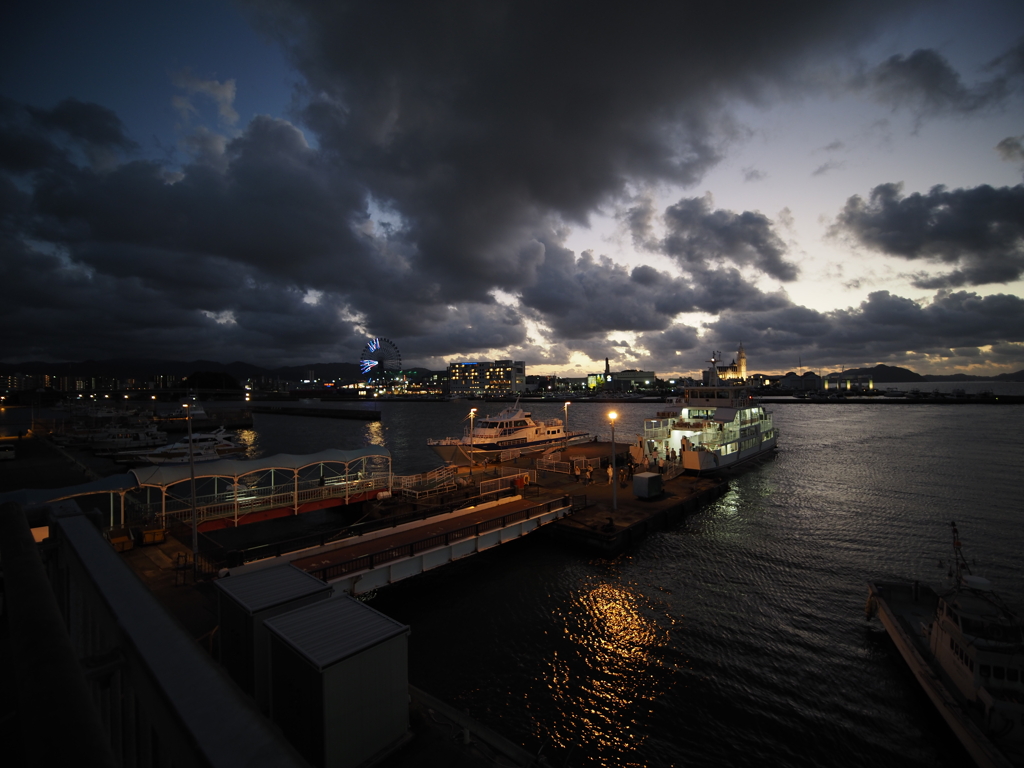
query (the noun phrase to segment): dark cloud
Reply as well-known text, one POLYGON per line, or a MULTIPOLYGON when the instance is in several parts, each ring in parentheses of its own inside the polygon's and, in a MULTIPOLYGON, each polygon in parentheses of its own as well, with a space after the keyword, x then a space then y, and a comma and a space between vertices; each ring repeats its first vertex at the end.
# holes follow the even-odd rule
POLYGON ((72 97, 61 102, 51 110, 28 107, 27 111, 39 126, 45 129, 62 132, 72 139, 79 141, 88 146, 129 150, 137 148, 137 144, 126 135, 124 125, 118 116, 112 110, 97 104, 80 102, 72 97))
POLYGON ((1017 163, 1024 172, 1024 136, 1006 137, 997 144, 996 150, 1005 161, 1017 163))
POLYGON ((764 90, 793 86, 814 55, 830 55, 873 28, 891 4, 793 2, 764 15, 762 4, 643 3, 624 14, 613 7, 582 3, 498 2, 475 7, 451 3, 319 3, 266 1, 249 3, 264 30, 282 42, 310 85, 305 120, 334 159, 401 215, 407 240, 415 245, 413 268, 440 281, 449 300, 480 300, 495 284, 512 291, 530 286, 537 276, 536 252, 521 245, 533 240, 553 241, 562 222, 585 222, 598 207, 622 196, 631 182, 693 184, 718 162, 739 130, 727 113, 733 101, 761 102, 764 90), (748 13, 758 24, 734 23, 748 13))
POLYGON ((556 339, 582 339, 616 330, 660 330, 668 326, 675 314, 693 310, 693 290, 685 281, 644 266, 631 269, 586 251, 577 261, 572 252, 557 246, 546 247, 544 261, 535 284, 522 291, 522 301, 525 306, 538 312, 553 331, 556 339))
POLYGON ((727 260, 739 266, 752 267, 780 280, 791 281, 797 278, 798 268, 784 258, 786 246, 773 230, 771 221, 761 213, 746 211, 739 214, 724 210, 712 210, 710 197, 682 199, 667 209, 664 216, 667 232, 663 240, 656 246, 658 250, 676 258, 684 268, 703 268, 708 264, 727 260))
MULTIPOLYGON (((789 350, 855 334, 876 305, 899 309, 899 301, 878 299, 842 318, 793 306, 785 293, 760 290, 758 279, 794 280, 798 275, 774 222, 759 212, 713 209, 709 198, 684 198, 664 211, 636 192, 696 185, 748 131, 733 118, 734 107, 802 93, 825 60, 848 53, 904 2, 789 2, 767 14, 759 4, 644 3, 628 10, 579 2, 381 3, 256 1, 248 4, 260 27, 283 45, 304 79, 294 123, 262 115, 224 136, 216 131, 234 122, 235 81, 173 75, 187 96, 216 102, 223 126, 193 128, 183 140, 189 159, 183 167, 140 159, 118 116, 104 106, 68 100, 48 110, 0 100, 0 256, 5 268, 0 309, 9 330, 1 337, 4 359, 160 356, 280 363, 357 358, 365 332, 397 339, 408 363, 501 351, 532 364, 564 364, 574 352, 661 371, 720 332, 719 347, 761 340, 768 350, 789 350), (672 258, 673 266, 631 265, 564 247, 570 227, 625 206, 624 220, 639 247, 672 258), (682 324, 678 316, 692 311, 720 317, 706 329, 682 324)), ((965 87, 940 58, 920 52, 891 60, 870 74, 870 86, 896 107, 965 112, 984 89, 965 87)), ((990 104, 1013 85, 1018 60, 1010 52, 990 65, 990 104)), ((852 233, 880 213, 874 200, 843 225, 852 233)), ((923 245, 917 257, 943 260, 969 272, 973 261, 940 257, 923 245)), ((188 119, 196 107, 180 94, 175 103, 188 119)), ((742 171, 749 182, 766 175, 752 166, 742 171)), ((988 299, 961 311, 974 318, 988 299)))
POLYGON ((906 109, 913 113, 918 123, 925 118, 946 114, 969 114, 990 108, 1003 102, 1015 86, 1017 80, 1024 72, 1021 62, 1024 57, 1024 44, 1020 45, 991 62, 987 68, 995 76, 972 87, 964 84, 958 72, 936 51, 929 49, 919 49, 907 56, 900 54, 894 55, 858 79, 855 86, 869 89, 878 100, 896 109, 906 109))
POLYGON ((726 312, 707 327, 706 340, 714 348, 731 349, 741 340, 748 351, 750 370, 795 370, 799 360, 806 367, 830 370, 843 366, 885 364, 921 367, 941 358, 952 366, 1018 365, 1024 336, 1024 298, 1003 294, 981 296, 975 293, 940 291, 929 302, 920 303, 879 290, 855 308, 823 312, 792 306, 765 312, 726 312))
POLYGON ((995 188, 985 185, 968 189, 949 190, 941 186, 934 187, 926 194, 915 193, 903 196, 902 185, 889 183, 874 187, 867 202, 858 196, 850 197, 832 228, 832 234, 847 234, 866 247, 909 260, 923 260, 957 267, 953 271, 937 276, 920 275, 914 282, 921 287, 935 288, 1010 282, 1024 275, 1024 186, 995 188))

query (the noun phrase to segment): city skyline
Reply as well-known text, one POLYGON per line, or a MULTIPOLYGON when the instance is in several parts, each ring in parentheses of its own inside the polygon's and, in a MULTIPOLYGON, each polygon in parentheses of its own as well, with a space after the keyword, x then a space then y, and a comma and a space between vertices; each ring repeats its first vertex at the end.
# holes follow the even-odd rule
POLYGON ((715 349, 730 357, 742 342, 756 372, 894 365, 925 374, 996 374, 1024 370, 1024 10, 1013 2, 792 3, 767 13, 763 4, 650 3, 638 8, 585 4, 310 3, 269 0, 237 4, 184 2, 163 10, 118 1, 93 10, 69 2, 16 8, 0 33, 0 236, 3 363, 147 357, 279 367, 357 361, 369 337, 394 338, 407 366, 439 370, 461 360, 525 360, 535 374, 580 377, 605 366, 694 376, 715 349))

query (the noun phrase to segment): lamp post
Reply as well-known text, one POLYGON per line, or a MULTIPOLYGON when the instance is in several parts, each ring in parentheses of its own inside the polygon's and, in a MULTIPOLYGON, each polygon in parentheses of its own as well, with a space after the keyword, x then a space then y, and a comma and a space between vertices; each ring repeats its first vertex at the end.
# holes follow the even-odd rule
POLYGON ((617 413, 613 411, 609 415, 611 427, 611 464, 612 474, 611 478, 612 490, 612 509, 613 513, 617 511, 616 468, 615 434, 614 430, 617 413))
POLYGON ((474 462, 474 421, 477 410, 475 407, 470 410, 469 416, 471 424, 470 431, 471 444, 470 459, 470 476, 472 476, 474 462))
POLYGON ((564 446, 563 450, 567 450, 568 428, 568 418, 567 413, 568 407, 571 403, 570 401, 566 401, 563 406, 564 414, 564 421, 563 425, 564 433, 564 446))
POLYGON ((194 583, 197 579, 198 565, 197 561, 198 549, 198 529, 195 476, 192 430, 192 410, 189 403, 183 403, 186 413, 188 435, 190 474, 191 500, 192 541, 193 563, 193 575, 194 583))

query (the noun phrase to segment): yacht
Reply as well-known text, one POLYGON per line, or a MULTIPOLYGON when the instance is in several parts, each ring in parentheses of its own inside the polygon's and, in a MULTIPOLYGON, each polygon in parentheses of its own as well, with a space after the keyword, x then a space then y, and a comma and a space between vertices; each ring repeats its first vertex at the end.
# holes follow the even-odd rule
POLYGON ((994 591, 990 580, 972 574, 962 551, 956 524, 951 522, 953 553, 949 573, 952 585, 941 593, 919 583, 868 582, 867 617, 877 616, 931 701, 979 766, 1024 766, 1024 625, 994 591))
POLYGON ((535 421, 530 413, 521 409, 517 403, 493 416, 489 415, 472 420, 461 437, 451 437, 427 441, 428 445, 444 462, 463 465, 481 462, 499 456, 503 451, 518 450, 522 453, 586 441, 590 437, 588 432, 567 432, 561 419, 553 418, 543 421, 535 421))
POLYGON ((719 353, 715 352, 709 362, 708 386, 687 387, 683 397, 670 399, 665 403, 677 405, 677 409, 658 412, 656 418, 644 420, 644 431, 634 456, 640 462, 676 459, 685 471, 707 474, 727 469, 776 449, 778 433, 773 424, 772 415, 755 401, 751 387, 720 380, 718 371, 719 353))
POLYGON ((247 447, 232 440, 225 429, 221 428, 211 433, 194 433, 190 438, 186 437, 176 442, 151 451, 127 451, 116 454, 116 460, 123 463, 156 464, 180 464, 187 463, 191 460, 197 462, 210 461, 225 458, 241 458, 247 447))

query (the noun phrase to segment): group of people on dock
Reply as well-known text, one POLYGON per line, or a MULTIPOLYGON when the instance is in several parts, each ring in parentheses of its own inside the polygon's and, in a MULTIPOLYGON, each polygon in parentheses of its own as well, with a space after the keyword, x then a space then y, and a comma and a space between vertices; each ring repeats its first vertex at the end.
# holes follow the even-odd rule
MULTIPOLYGON (((592 482, 596 483, 599 482, 594 476, 594 467, 590 465, 582 466, 576 463, 572 471, 575 482, 580 483, 581 481, 584 486, 588 485, 592 482)), ((621 488, 625 488, 632 479, 636 468, 632 460, 627 460, 626 463, 618 468, 618 480, 621 488)), ((610 462, 601 474, 606 474, 608 484, 611 485, 614 480, 614 472, 610 462)))
MULTIPOLYGON (((673 447, 663 456, 653 453, 638 465, 628 456, 618 470, 618 480, 620 487, 625 488, 632 481, 634 474, 638 469, 664 475, 667 467, 680 461, 682 457, 673 447)), ((576 483, 586 485, 600 481, 594 477, 595 469, 592 465, 575 464, 571 471, 576 483)), ((597 469, 598 474, 607 474, 607 479, 609 486, 613 481, 613 470, 611 464, 607 463, 603 470, 597 469)))

